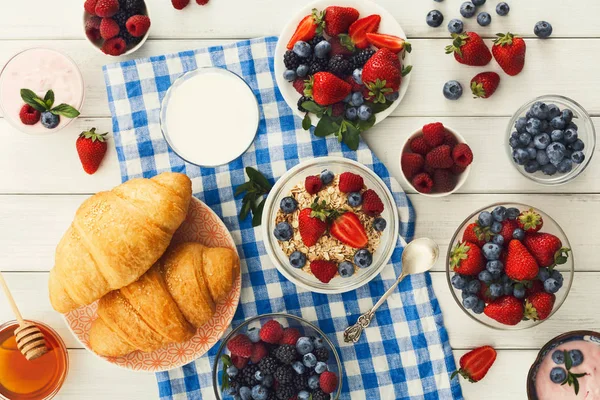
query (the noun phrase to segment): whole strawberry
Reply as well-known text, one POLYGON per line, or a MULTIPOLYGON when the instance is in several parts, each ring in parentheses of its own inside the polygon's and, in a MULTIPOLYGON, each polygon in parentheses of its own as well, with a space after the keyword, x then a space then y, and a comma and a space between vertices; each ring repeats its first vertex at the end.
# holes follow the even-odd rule
POLYGON ((522 320, 524 309, 522 301, 512 296, 503 296, 487 305, 484 310, 484 314, 500 323, 513 326, 518 324, 522 320))
POLYGON ((443 168, 450 168, 454 163, 452 156, 452 152, 449 146, 445 145, 442 145, 435 148, 428 153, 426 157, 426 165, 432 168, 436 169, 443 168))
POLYGON ((95 15, 103 18, 110 17, 114 16, 119 10, 119 0, 98 0, 95 7, 95 15))
POLYGON ((520 241, 514 239, 509 242, 508 251, 505 264, 505 271, 508 277, 517 281, 529 281, 535 279, 539 272, 539 267, 534 257, 529 252, 527 249, 520 241))
POLYGON ((344 193, 356 192, 361 191, 364 185, 364 179, 359 175, 349 172, 345 172, 340 175, 339 182, 338 186, 340 191, 344 193))
POLYGON ((306 208, 301 211, 298 217, 298 228, 303 242, 305 246, 310 247, 316 244, 320 238, 325 232, 327 230, 326 213, 322 210, 320 205, 315 202, 312 206, 312 208, 306 208))
POLYGON ((503 237, 504 241, 504 244, 508 244, 513 238, 513 234, 514 230, 518 228, 518 223, 514 220, 505 220, 502 224, 502 228, 500 232, 498 233, 503 237))
POLYGON ((495 361, 497 354, 495 350, 490 346, 483 346, 470 351, 462 356, 459 361, 460 369, 454 372, 451 377, 452 380, 458 374, 473 383, 477 382, 484 378, 487 373, 495 361))
POLYGON ((243 334, 238 334, 229 340, 227 344, 227 348, 231 353, 240 357, 247 358, 251 357, 253 353, 253 344, 247 336, 243 334))
POLYGON ((552 234, 546 233, 535 232, 526 234, 523 243, 536 260, 540 267, 549 267, 558 264, 565 264, 568 255, 569 248, 563 248, 561 240, 552 234))
POLYGON ((343 33, 347 33, 351 24, 359 18, 359 13, 356 9, 349 7, 330 6, 325 9, 325 14, 324 18, 325 24, 325 31, 328 35, 333 37, 343 33))
POLYGON ((376 192, 371 189, 367 189, 362 195, 363 200, 362 205, 362 209, 367 215, 372 216, 377 216, 381 214, 384 210, 384 206, 380 198, 376 192))
POLYGON ((446 54, 449 54, 453 53, 455 58, 459 63, 474 66, 485 66, 492 60, 492 54, 479 35, 474 32, 465 32, 460 34, 452 34, 453 44, 446 47, 446 54))
POLYGON ((522 71, 525 62, 526 46, 525 41, 520 37, 514 35, 509 32, 505 34, 500 33, 496 35, 499 37, 494 41, 494 45, 492 47, 492 54, 505 73, 511 76, 517 75, 522 71))
POLYGON ((535 321, 541 320, 545 320, 549 316, 552 311, 555 302, 556 296, 552 294, 544 292, 539 292, 531 295, 526 299, 525 304, 524 314, 525 318, 535 321))
POLYGON ((473 77, 470 84, 471 90, 475 98, 489 98, 495 92, 499 85, 500 81, 500 77, 497 73, 493 72, 485 72, 477 74, 473 77))
POLYGON ((403 173, 408 180, 411 180, 412 178, 423 170, 424 163, 424 159, 422 155, 415 153, 403 153, 401 157, 401 168, 403 173))
POLYGON ((442 123, 438 122, 433 122, 435 123, 430 123, 423 126, 422 130, 424 139, 431 149, 432 148, 445 144, 444 143, 446 131, 442 123))
POLYGON ((385 94, 398 91, 401 83, 401 71, 400 62, 398 56, 385 48, 381 48, 363 65, 362 80, 368 90, 368 98, 372 98, 375 103, 386 103, 385 94))
POLYGON ((523 229, 526 233, 530 233, 537 232, 543 227, 543 219, 541 215, 532 209, 524 211, 518 216, 517 221, 519 228, 523 229))
POLYGON ((323 283, 329 283, 332 278, 336 275, 338 269, 335 263, 330 261, 320 260, 313 260, 310 264, 310 268, 313 275, 323 283))
POLYGON ((342 101, 351 91, 351 85, 329 72, 318 72, 310 79, 309 88, 309 93, 312 92, 312 96, 315 102, 323 106, 331 105, 342 101))
POLYGON ((469 242, 474 243, 481 247, 490 240, 493 235, 491 232, 489 227, 483 227, 479 226, 479 224, 475 222, 468 225, 465 229, 462 239, 463 242, 469 242))
POLYGON ((106 135, 109 133, 104 133, 102 134, 96 133, 96 128, 93 128, 88 131, 85 131, 80 134, 76 142, 76 149, 85 172, 89 174, 94 174, 98 169, 104 157, 107 150, 106 135))
POLYGON ((476 244, 468 242, 461 242, 451 251, 450 268, 455 272, 464 275, 475 276, 484 269, 485 265, 484 258, 481 249, 476 244))
POLYGON ((143 15, 134 15, 127 20, 126 25, 127 30, 132 36, 137 37, 141 37, 145 35, 149 29, 151 24, 150 17, 143 15))

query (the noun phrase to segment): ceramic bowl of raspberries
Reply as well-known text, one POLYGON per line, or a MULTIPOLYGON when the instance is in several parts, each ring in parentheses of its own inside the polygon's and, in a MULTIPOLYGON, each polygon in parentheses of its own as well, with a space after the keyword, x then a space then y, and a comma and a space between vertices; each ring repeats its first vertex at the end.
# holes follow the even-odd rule
POLYGON ((141 47, 147 39, 151 23, 148 9, 144 0, 86 0, 84 4, 84 14, 83 19, 85 35, 93 46, 105 54, 112 56, 118 56, 131 54, 141 47))
POLYGON ((426 125, 409 136, 402 150, 400 158, 400 166, 405 182, 420 194, 431 197, 441 197, 449 195, 458 190, 466 181, 470 171, 473 160, 473 152, 462 136, 456 131, 437 121, 426 125))
POLYGON ((231 332, 222 342, 217 352, 213 367, 213 386, 216 399, 265 400, 279 399, 316 400, 338 399, 341 393, 343 369, 338 353, 333 343, 319 328, 302 318, 287 314, 277 313, 257 316, 246 321, 231 332))
POLYGON ((376 173, 358 162, 340 157, 319 157, 299 164, 288 171, 275 183, 268 196, 263 210, 261 227, 266 251, 279 272, 296 285, 314 292, 332 294, 350 291, 366 284, 378 275, 387 264, 393 252, 398 239, 399 226, 399 213, 392 195, 386 185, 376 173))
POLYGON ((519 172, 528 178, 540 184, 547 185, 554 185, 567 183, 579 176, 585 169, 593 156, 596 143, 596 135, 594 126, 589 115, 583 107, 573 100, 563 96, 555 95, 546 95, 534 99, 523 105, 513 116, 507 128, 507 147, 510 159, 519 172))
POLYGON ((360 134, 391 114, 405 95, 410 79, 410 44, 406 40, 406 35, 394 17, 381 7, 369 0, 319 0, 304 7, 294 16, 282 31, 275 52, 275 73, 278 86, 286 102, 303 121, 304 130, 315 126, 315 136, 335 135, 353 150, 357 149, 360 134))
POLYGON ((551 217, 540 210, 524 204, 501 203, 492 205, 477 211, 468 217, 458 229, 451 240, 447 257, 447 279, 453 295, 459 307, 473 319, 491 328, 508 330, 523 329, 535 326, 546 320, 560 308, 569 293, 574 273, 574 262, 570 244, 565 233, 551 217))

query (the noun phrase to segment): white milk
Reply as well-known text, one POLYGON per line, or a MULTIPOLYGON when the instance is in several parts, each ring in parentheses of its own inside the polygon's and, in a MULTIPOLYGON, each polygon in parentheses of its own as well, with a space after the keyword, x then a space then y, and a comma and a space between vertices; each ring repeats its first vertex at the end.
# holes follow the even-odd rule
POLYGON ((259 111, 257 101, 252 91, 242 79, 229 71, 217 68, 201 68, 182 77, 171 87, 163 105, 167 109, 161 111, 163 131, 169 144, 176 153, 189 162, 202 166, 216 166, 228 163, 243 154, 253 142, 259 124, 259 111))

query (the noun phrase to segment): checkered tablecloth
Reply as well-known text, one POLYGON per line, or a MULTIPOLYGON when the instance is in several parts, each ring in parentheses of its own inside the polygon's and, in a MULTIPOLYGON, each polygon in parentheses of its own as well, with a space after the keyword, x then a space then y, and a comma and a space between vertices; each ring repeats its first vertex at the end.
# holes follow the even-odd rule
MULTIPOLYGON (((275 83, 273 56, 277 38, 269 37, 230 44, 124 62, 105 66, 104 71, 116 145, 123 181, 139 176, 150 177, 167 170, 185 173, 193 180, 194 195, 206 203, 222 218, 236 242, 241 259, 243 272, 240 305, 231 325, 236 326, 250 316, 272 312, 286 312, 301 316, 318 325, 338 347, 344 367, 343 399, 462 399, 461 390, 457 380, 450 381, 449 374, 456 368, 429 273, 406 278, 396 292, 376 314, 375 319, 357 344, 343 343, 343 330, 373 305, 400 273, 403 244, 412 239, 415 221, 414 209, 396 180, 390 177, 387 169, 363 142, 355 153, 332 138, 322 139, 302 130, 301 123, 284 101, 275 83), (304 160, 327 155, 339 155, 356 160, 373 169, 390 188, 397 203, 401 219, 400 238, 390 263, 377 278, 357 290, 338 295, 327 295, 312 293, 297 287, 280 275, 267 256, 259 228, 252 228, 250 219, 239 221, 238 216, 242 201, 233 197, 235 188, 246 180, 244 167, 254 166, 273 182, 290 168, 304 160), (186 163, 169 149, 161 134, 159 114, 162 99, 170 85, 182 74, 198 67, 211 65, 228 69, 241 76, 250 85, 260 104, 261 116, 258 134, 252 147, 242 156, 227 165, 215 168, 202 168, 186 163)), ((160 399, 214 399, 211 377, 211 366, 218 346, 214 346, 205 356, 183 367, 157 374, 160 399)))

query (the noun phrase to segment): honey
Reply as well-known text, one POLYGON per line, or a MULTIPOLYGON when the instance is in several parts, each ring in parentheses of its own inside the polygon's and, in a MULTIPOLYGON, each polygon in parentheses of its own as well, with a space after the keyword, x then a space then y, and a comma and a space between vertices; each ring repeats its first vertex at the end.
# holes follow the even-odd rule
POLYGON ((68 360, 66 348, 59 336, 49 327, 39 322, 35 322, 44 336, 48 349, 48 353, 32 361, 28 361, 17 348, 14 331, 19 326, 15 321, 0 326, 0 399, 19 400, 35 400, 50 399, 57 393, 65 379, 68 368, 68 360))

